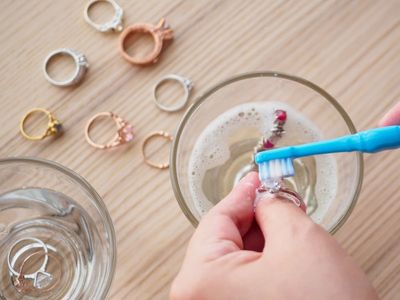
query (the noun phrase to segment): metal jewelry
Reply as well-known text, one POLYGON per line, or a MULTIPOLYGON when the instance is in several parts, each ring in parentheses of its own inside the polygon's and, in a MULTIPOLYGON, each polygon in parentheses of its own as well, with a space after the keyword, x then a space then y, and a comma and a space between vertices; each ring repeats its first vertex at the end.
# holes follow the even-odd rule
POLYGON ((59 120, 56 119, 48 110, 41 108, 34 108, 26 113, 21 120, 20 125, 20 131, 23 136, 24 137, 29 140, 41 140, 49 136, 55 135, 53 136, 55 136, 59 135, 62 131, 62 125, 59 120), (36 136, 32 136, 25 132, 25 124, 26 122, 33 113, 42 113, 46 115, 47 115, 48 119, 47 129, 43 132, 43 134, 36 136))
POLYGON ((46 272, 46 270, 49 258, 49 248, 44 242, 39 239, 35 238, 25 238, 17 241, 10 249, 8 253, 7 258, 8 269, 11 277, 16 277, 14 281, 14 285, 19 289, 23 289, 26 285, 26 281, 29 280, 33 281, 33 287, 40 289, 47 287, 50 283, 54 277, 50 273, 46 272), (28 258, 24 260, 19 273, 14 269, 17 261, 23 254, 32 249, 38 249, 36 248, 42 249, 44 254, 43 258, 43 262, 39 269, 33 273, 27 274, 23 274, 22 270, 28 258), (12 252, 17 245, 24 241, 28 241, 33 242, 24 246, 15 253, 11 259, 12 252))
MULTIPOLYGON (((277 142, 282 136, 285 132, 284 127, 287 119, 287 115, 286 111, 281 109, 274 110, 274 119, 272 128, 270 130, 270 134, 262 137, 257 145, 254 149, 253 160, 253 165, 254 169, 257 169, 257 165, 255 163, 255 155, 259 152, 267 150, 274 148, 277 142)), ((281 186, 281 182, 275 182, 276 186, 268 191, 272 192, 276 192, 280 190, 281 186)), ((265 189, 262 185, 259 189, 261 191, 265 189)))
POLYGON ((79 52, 75 50, 68 48, 62 48, 53 51, 46 57, 43 70, 44 70, 44 74, 46 79, 52 84, 58 86, 62 86, 62 87, 74 85, 80 82, 83 78, 89 66, 88 62, 85 56, 79 52), (48 72, 48 66, 51 59, 58 55, 64 55, 72 57, 75 63, 75 71, 71 78, 61 81, 56 80, 51 77, 48 72))
POLYGON ((140 65, 146 65, 151 64, 156 62, 161 54, 163 47, 164 41, 173 39, 173 31, 166 22, 165 19, 161 19, 158 25, 154 25, 145 23, 140 23, 132 25, 124 29, 120 36, 119 41, 119 49, 123 57, 129 62, 133 64, 140 65), (151 53, 146 56, 142 58, 130 56, 126 51, 125 46, 125 41, 128 36, 136 34, 142 34, 147 33, 151 34, 154 40, 154 47, 151 53))
POLYGON ((144 161, 146 164, 154 168, 161 169, 167 169, 169 166, 169 162, 163 163, 156 163, 152 161, 147 157, 146 152, 146 147, 150 140, 159 137, 167 139, 170 142, 172 142, 173 138, 169 133, 162 131, 159 131, 152 133, 146 137, 142 145, 142 153, 144 161))
POLYGON ((133 127, 128 122, 112 112, 102 112, 94 115, 88 122, 86 126, 85 132, 85 136, 88 143, 92 146, 99 149, 106 149, 115 147, 129 142, 133 140, 134 136, 133 127), (105 144, 100 144, 92 140, 90 136, 90 131, 95 120, 102 117, 108 117, 113 119, 117 127, 117 132, 114 138, 109 142, 105 144))
POLYGON ((154 102, 158 108, 164 111, 169 112, 175 112, 180 110, 186 106, 189 101, 190 93, 193 87, 193 85, 192 81, 188 79, 178 75, 172 74, 163 77, 154 85, 153 92, 153 98, 154 102), (161 84, 166 82, 167 81, 175 81, 177 82, 183 87, 184 91, 184 95, 180 101, 176 104, 172 106, 168 106, 159 102, 158 98, 157 97, 157 91, 159 87, 161 84))
POLYGON ((122 22, 123 14, 123 9, 113 0, 90 0, 84 10, 84 17, 87 23, 89 24, 97 30, 101 32, 111 32, 109 31, 115 32, 115 31, 119 32, 123 30, 123 20, 122 22), (90 18, 89 13, 90 8, 96 3, 98 3, 99 2, 107 2, 109 3, 113 6, 114 10, 114 15, 112 20, 108 22, 100 24, 96 23, 90 18))

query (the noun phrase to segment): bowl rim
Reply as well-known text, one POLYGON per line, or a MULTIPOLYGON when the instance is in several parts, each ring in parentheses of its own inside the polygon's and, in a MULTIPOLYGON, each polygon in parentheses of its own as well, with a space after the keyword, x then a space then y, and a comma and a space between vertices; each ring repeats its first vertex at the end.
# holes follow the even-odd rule
POLYGON ((0 165, 4 165, 12 163, 21 163, 35 164, 51 168, 61 172, 71 178, 84 188, 93 198, 94 202, 102 216, 107 222, 105 227, 110 241, 110 252, 111 259, 108 265, 107 274, 111 274, 103 286, 103 290, 100 295, 100 299, 105 299, 110 289, 115 274, 116 264, 116 255, 117 251, 116 244, 116 238, 114 226, 110 215, 104 202, 100 196, 85 178, 74 171, 64 166, 57 162, 37 157, 22 156, 20 157, 14 157, 0 158, 0 165))
MULTIPOLYGON (((192 115, 197 109, 209 96, 225 86, 235 82, 247 79, 263 77, 269 77, 285 79, 296 82, 309 88, 322 95, 337 110, 344 120, 349 130, 352 134, 357 132, 357 131, 350 117, 336 99, 323 89, 310 81, 301 77, 277 71, 257 71, 244 73, 230 77, 214 85, 196 98, 193 103, 188 109, 179 123, 171 146, 170 159, 170 173, 171 183, 175 196, 182 211, 195 228, 199 222, 192 213, 185 201, 185 199, 180 189, 179 184, 177 168, 177 155, 180 139, 186 124, 190 119, 192 115)), ((347 210, 329 230, 332 235, 342 226, 349 217, 357 202, 362 187, 364 166, 362 153, 356 152, 358 166, 356 175, 358 178, 357 184, 351 204, 347 210)))

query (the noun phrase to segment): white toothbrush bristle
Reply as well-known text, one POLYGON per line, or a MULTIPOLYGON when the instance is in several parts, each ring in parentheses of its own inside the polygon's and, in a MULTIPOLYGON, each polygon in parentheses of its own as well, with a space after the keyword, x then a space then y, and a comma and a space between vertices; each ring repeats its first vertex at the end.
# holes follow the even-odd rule
POLYGON ((292 176, 296 175, 295 174, 293 163, 293 160, 291 158, 287 158, 286 161, 287 171, 286 175, 287 177, 292 176))
POLYGON ((259 164, 259 177, 261 182, 264 182, 270 179, 281 178, 286 177, 290 177, 295 175, 294 169, 293 162, 291 158, 286 158, 282 159, 273 160, 265 162, 259 164))

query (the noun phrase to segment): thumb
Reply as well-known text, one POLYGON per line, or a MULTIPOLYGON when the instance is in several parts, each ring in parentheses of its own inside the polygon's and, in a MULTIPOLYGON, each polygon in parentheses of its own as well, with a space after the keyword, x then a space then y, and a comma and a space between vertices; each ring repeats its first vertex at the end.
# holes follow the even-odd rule
POLYGON ((295 236, 314 225, 313 221, 308 216, 303 210, 292 202, 279 195, 266 193, 262 199, 257 202, 255 213, 256 220, 263 234, 265 241, 264 251, 266 247, 271 247, 275 245, 281 245, 289 238, 295 236))

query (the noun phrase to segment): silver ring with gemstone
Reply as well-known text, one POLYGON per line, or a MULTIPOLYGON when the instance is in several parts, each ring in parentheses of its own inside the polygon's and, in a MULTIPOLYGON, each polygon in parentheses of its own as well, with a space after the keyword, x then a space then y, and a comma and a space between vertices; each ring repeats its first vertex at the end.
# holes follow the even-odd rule
POLYGON ((24 238, 15 242, 8 252, 7 257, 7 262, 9 271, 11 277, 23 278, 25 280, 34 280, 33 286, 36 288, 42 288, 41 284, 45 281, 48 282, 52 280, 52 275, 46 272, 46 270, 49 258, 48 254, 49 252, 49 248, 54 251, 57 251, 53 246, 47 245, 39 239, 35 238, 24 238), (42 248, 44 255, 43 263, 37 271, 29 274, 22 274, 14 269, 16 263, 20 257, 28 251, 37 248, 42 248), (24 246, 15 253, 11 260, 11 255, 15 247, 19 244, 25 241, 29 241, 33 242, 24 246))
POLYGON ((164 111, 171 112, 179 111, 187 105, 193 85, 192 81, 188 79, 178 75, 172 74, 165 76, 158 81, 154 86, 153 91, 153 96, 154 102, 158 108, 164 111), (183 88, 184 90, 184 95, 180 101, 176 104, 172 106, 168 106, 164 104, 160 103, 160 102, 157 97, 157 91, 160 85, 167 81, 175 81, 179 83, 183 88))
POLYGON ((44 63, 44 67, 43 69, 45 77, 51 84, 58 86, 69 86, 74 85, 80 82, 83 78, 89 66, 88 62, 85 56, 81 53, 75 50, 68 48, 61 48, 51 52, 46 58, 44 63), (63 55, 72 57, 74 61, 75 65, 75 71, 73 75, 69 78, 65 80, 56 80, 49 75, 48 71, 48 67, 50 60, 54 57, 59 55, 63 55))
POLYGON ((122 22, 123 14, 123 9, 113 0, 91 0, 87 5, 84 11, 84 15, 85 21, 97 30, 101 32, 117 31, 118 32, 122 31, 123 27, 123 20, 122 22), (111 21, 100 24, 96 23, 90 18, 89 14, 89 10, 96 2, 105 2, 110 3, 113 7, 114 11, 114 15, 112 20, 111 21))

